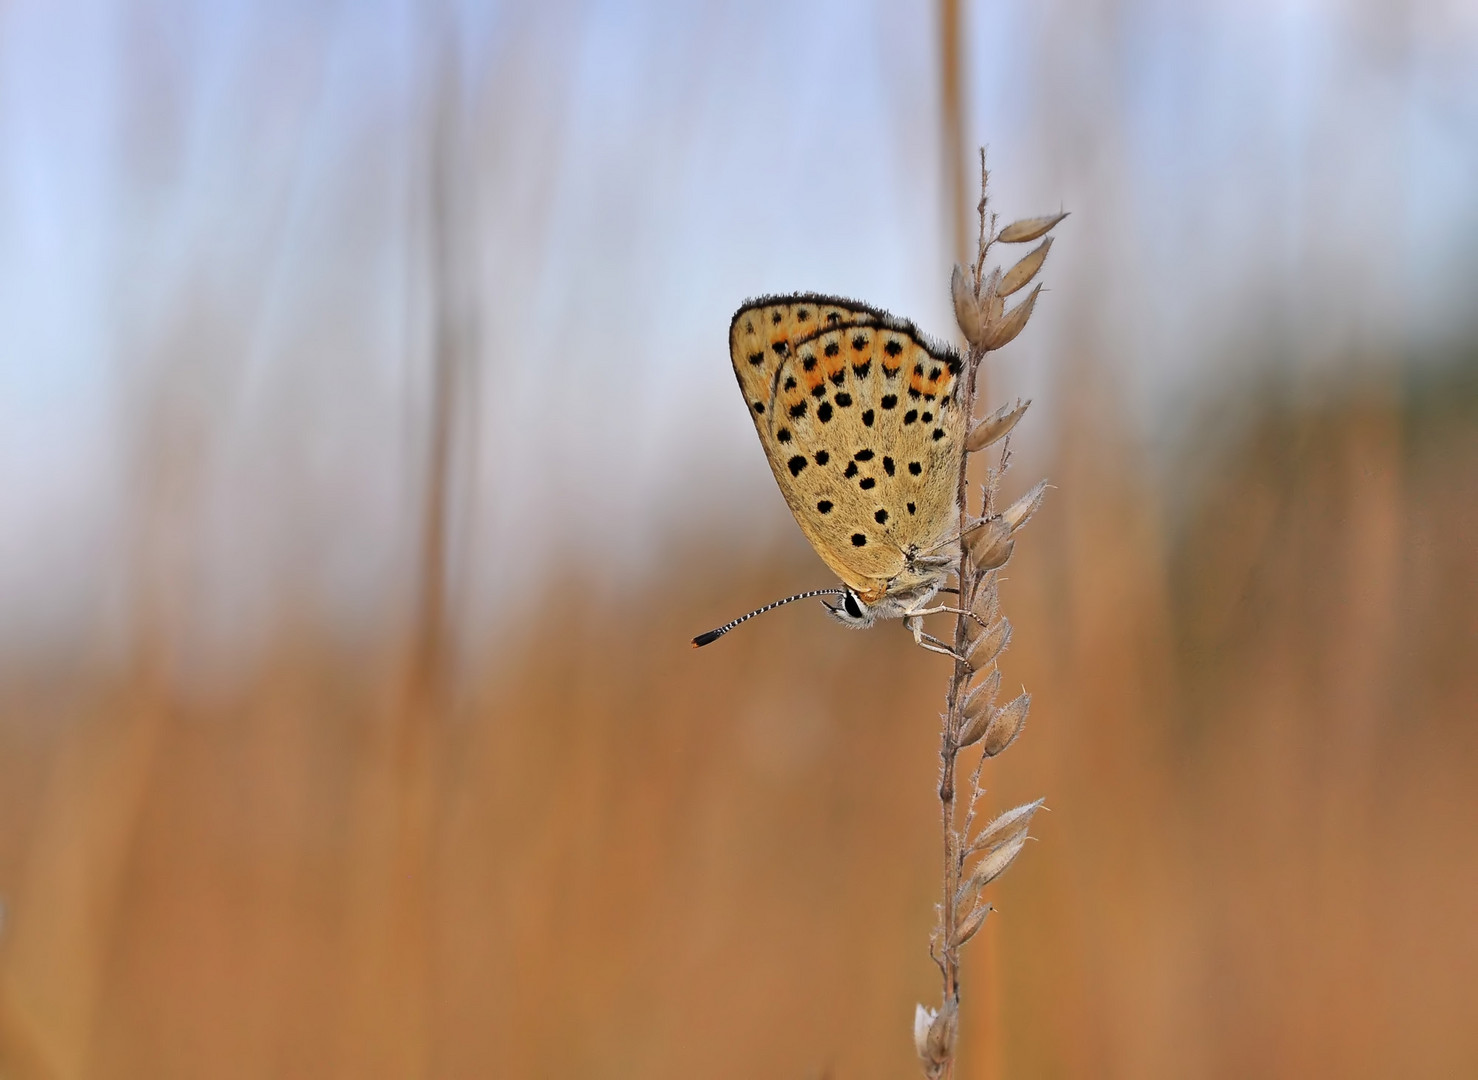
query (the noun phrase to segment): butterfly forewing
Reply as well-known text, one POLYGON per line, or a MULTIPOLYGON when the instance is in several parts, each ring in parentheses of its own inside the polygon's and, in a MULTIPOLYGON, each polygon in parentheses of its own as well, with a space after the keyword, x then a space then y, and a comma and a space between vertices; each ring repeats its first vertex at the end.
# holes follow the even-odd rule
POLYGON ((848 586, 875 597, 904 569, 909 555, 926 552, 950 535, 956 523, 959 448, 967 423, 958 399, 959 358, 953 351, 928 341, 910 324, 871 307, 833 298, 808 295, 758 301, 739 310, 731 329, 731 358, 776 480, 800 527, 820 556, 848 586))
POLYGON ((796 296, 785 298, 767 298, 752 302, 739 310, 731 321, 730 338, 731 361, 752 416, 763 433, 765 425, 759 421, 768 407, 777 369, 788 355, 791 341, 814 333, 821 327, 870 320, 875 313, 861 305, 848 306, 831 298, 815 296, 796 296))

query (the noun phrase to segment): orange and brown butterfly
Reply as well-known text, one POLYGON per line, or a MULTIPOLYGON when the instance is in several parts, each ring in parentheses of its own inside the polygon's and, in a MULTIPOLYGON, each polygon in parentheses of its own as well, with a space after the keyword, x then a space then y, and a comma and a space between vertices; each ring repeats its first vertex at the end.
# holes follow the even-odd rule
POLYGON ((960 398, 963 359, 956 351, 925 336, 912 323, 865 304, 815 293, 749 300, 732 318, 729 336, 730 359, 745 402, 778 485, 804 535, 841 581, 842 587, 814 590, 774 603, 694 639, 694 646, 707 644, 753 616, 790 601, 813 596, 839 596, 827 609, 845 625, 864 629, 880 619, 903 618, 921 644, 948 652, 922 632, 920 622, 955 564, 950 549, 958 535, 961 450, 970 419, 960 398))

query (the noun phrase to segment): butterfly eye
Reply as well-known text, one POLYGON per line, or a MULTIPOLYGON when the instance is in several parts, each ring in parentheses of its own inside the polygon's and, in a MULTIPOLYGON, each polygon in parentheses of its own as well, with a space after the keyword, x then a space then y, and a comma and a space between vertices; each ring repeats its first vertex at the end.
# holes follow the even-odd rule
POLYGON ((863 612, 854 593, 848 591, 844 597, 843 606, 847 614, 854 619, 861 619, 863 616, 863 612))

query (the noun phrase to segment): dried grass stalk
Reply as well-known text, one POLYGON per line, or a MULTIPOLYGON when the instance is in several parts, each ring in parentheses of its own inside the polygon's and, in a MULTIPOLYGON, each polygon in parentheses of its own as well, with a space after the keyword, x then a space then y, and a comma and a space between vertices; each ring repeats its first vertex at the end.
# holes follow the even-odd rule
MULTIPOLYGON (((974 424, 961 450, 963 456, 1000 443, 999 459, 988 471, 978 516, 972 515, 964 461, 960 473, 961 536, 956 573, 960 600, 953 645, 956 658, 949 678, 941 741, 940 801, 943 839, 943 885, 930 951, 942 975, 942 999, 939 1008, 916 1007, 914 1042, 926 1078, 952 1078, 958 1039, 961 948, 979 932, 992 908, 980 893, 1005 871, 1024 848, 1031 818, 1042 805, 1041 799, 1005 812, 976 832, 975 822, 983 763, 1006 749, 1021 733, 1031 700, 1025 691, 1002 707, 995 704, 1003 679, 997 663, 1010 641, 1011 626, 1000 614, 998 569, 1012 557, 1018 532, 1043 504, 1046 482, 1037 484, 1001 511, 998 507, 1000 481, 1010 462, 1009 435, 1030 404, 1017 402, 974 424), (980 754, 968 776, 965 798, 958 797, 957 778, 960 751, 978 745, 980 754)), ((988 212, 987 175, 982 149, 977 256, 972 267, 955 266, 950 290, 959 327, 969 344, 963 406, 973 412, 980 365, 987 354, 1013 340, 1027 324, 1042 286, 1038 285, 1008 313, 1003 299, 1029 284, 1039 272, 1052 243, 1047 239, 1005 273, 984 268, 993 244, 1030 242, 1044 237, 1066 214, 1027 219, 996 231, 996 217, 988 212)))

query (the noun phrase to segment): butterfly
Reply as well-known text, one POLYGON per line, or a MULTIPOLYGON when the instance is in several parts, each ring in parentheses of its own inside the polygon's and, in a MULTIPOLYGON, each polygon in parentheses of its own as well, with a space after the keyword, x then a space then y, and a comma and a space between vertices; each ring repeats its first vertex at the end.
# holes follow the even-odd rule
POLYGON ((794 600, 827 595, 841 598, 838 603, 823 602, 834 617, 849 627, 868 628, 880 619, 902 618, 922 646, 953 655, 946 645, 922 632, 921 616, 949 608, 928 608, 957 561, 947 549, 959 539, 961 447, 969 424, 967 403, 961 401, 963 360, 958 352, 923 335, 914 324, 862 303, 815 293, 748 300, 732 317, 729 334, 730 357, 736 378, 777 484, 805 537, 841 582, 841 587, 813 590, 775 602, 694 639, 694 646, 706 645, 748 619, 794 600))

